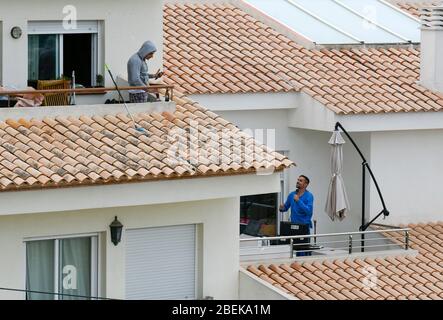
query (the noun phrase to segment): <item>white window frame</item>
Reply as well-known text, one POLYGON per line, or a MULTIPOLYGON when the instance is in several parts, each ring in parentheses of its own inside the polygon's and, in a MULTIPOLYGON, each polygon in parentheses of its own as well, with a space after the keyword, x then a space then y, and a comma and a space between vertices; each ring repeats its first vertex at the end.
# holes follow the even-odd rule
POLYGON ((87 20, 81 21, 77 21, 77 29, 65 29, 63 26, 63 21, 28 21, 28 35, 33 35, 54 34, 58 35, 57 42, 58 48, 57 53, 58 51, 57 68, 56 73, 58 77, 62 76, 63 64, 63 34, 84 34, 88 33, 91 34, 91 85, 93 86, 97 85, 96 80, 96 76, 99 74, 103 74, 104 69, 98 66, 103 66, 102 52, 104 48, 102 48, 103 38, 104 34, 102 21, 98 20, 87 20))
POLYGON ((198 240, 199 238, 198 231, 199 233, 198 224, 194 224, 194 234, 195 238, 193 239, 195 240, 194 247, 195 245, 194 251, 195 255, 194 260, 194 266, 195 270, 194 279, 194 287, 195 291, 194 294, 195 300, 199 300, 199 286, 198 288, 199 282, 199 277, 200 273, 199 272, 199 245, 198 240))
MULTIPOLYGON (((287 170, 283 170, 280 174, 280 190, 278 193, 278 199, 279 203, 284 203, 289 193, 289 171, 287 170)), ((280 234, 280 222, 285 220, 283 218, 285 213, 280 212, 278 207, 277 209, 277 224, 276 228, 277 230, 277 234, 280 234)), ((275 151, 289 158, 289 151, 285 150, 286 151, 279 150, 281 151, 275 151)))
MULTIPOLYGON (((100 268, 101 264, 100 254, 101 250, 101 233, 88 233, 86 234, 76 234, 57 236, 30 237, 23 240, 24 244, 25 276, 25 285, 26 287, 27 268, 26 243, 29 242, 47 240, 54 240, 54 247, 54 293, 59 293, 59 256, 60 252, 59 247, 60 240, 76 238, 91 238, 91 244, 91 297, 97 297, 101 296, 100 287, 99 282, 101 278, 100 268)), ((55 294, 54 296, 54 300, 59 300, 59 295, 55 294)), ((26 299, 26 292, 23 298, 26 299)))

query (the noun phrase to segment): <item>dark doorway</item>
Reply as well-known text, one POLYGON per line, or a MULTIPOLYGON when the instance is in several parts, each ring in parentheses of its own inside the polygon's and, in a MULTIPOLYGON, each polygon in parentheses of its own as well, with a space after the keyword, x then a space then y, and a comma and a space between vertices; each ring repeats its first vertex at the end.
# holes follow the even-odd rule
POLYGON ((91 87, 92 85, 91 81, 92 75, 92 34, 63 34, 63 74, 71 79, 73 69, 75 72, 75 82, 86 87, 91 87))

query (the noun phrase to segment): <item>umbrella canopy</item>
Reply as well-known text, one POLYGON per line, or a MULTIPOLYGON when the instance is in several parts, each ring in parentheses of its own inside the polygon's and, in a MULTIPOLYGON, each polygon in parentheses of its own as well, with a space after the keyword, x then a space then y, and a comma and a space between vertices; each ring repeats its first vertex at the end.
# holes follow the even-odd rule
POLYGON ((350 207, 342 175, 343 167, 343 145, 345 142, 339 131, 334 131, 331 138, 328 143, 331 145, 331 171, 332 175, 329 187, 325 209, 326 212, 332 220, 338 219, 341 220, 345 218, 350 207))

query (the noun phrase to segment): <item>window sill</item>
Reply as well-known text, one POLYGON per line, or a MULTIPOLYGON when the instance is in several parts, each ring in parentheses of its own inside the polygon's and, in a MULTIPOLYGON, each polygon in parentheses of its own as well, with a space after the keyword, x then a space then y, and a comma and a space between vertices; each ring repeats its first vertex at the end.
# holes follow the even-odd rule
MULTIPOLYGON (((88 91, 82 92, 77 92, 76 94, 77 96, 90 95, 103 95, 107 93, 108 91, 104 89, 99 91, 95 91, 87 92, 88 91)), ((85 89, 87 89, 86 87, 85 89)), ((95 87, 94 89, 96 89, 95 87)))

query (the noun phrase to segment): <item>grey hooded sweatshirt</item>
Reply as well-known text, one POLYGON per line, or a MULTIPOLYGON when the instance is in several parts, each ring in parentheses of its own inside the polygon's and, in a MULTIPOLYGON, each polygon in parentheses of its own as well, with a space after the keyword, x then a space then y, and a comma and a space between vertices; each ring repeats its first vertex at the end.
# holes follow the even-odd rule
POLYGON ((152 53, 157 51, 156 47, 152 41, 146 41, 142 46, 139 51, 130 57, 127 64, 128 77, 128 81, 130 86, 144 86, 148 84, 149 78, 154 78, 154 75, 150 75, 148 72, 148 66, 144 59, 148 54, 152 53))

